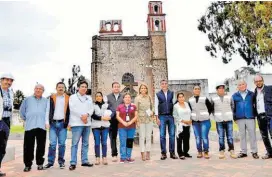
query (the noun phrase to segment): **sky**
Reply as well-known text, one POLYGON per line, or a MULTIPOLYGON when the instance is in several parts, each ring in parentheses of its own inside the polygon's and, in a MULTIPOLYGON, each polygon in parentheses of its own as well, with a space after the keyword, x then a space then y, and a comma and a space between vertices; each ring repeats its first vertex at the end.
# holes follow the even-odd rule
MULTIPOLYGON (((15 78, 13 86, 13 90, 21 89, 26 96, 33 94, 34 85, 38 82, 45 86, 45 96, 55 91, 55 84, 62 78, 68 79, 71 75, 72 65, 80 65, 81 69, 81 73, 89 79, 91 78, 91 63, 92 57, 90 48, 92 36, 98 34, 100 20, 117 19, 121 19, 123 23, 123 36, 129 36, 134 35, 143 36, 147 36, 147 26, 146 22, 148 10, 148 0, 106 0, 92 1, 88 0, 84 1, 38 0, 40 1, 0 1, 0 65, 1 67, 0 74, 7 72, 12 73, 15 78)), ((173 80, 184 79, 209 79, 209 91, 213 92, 216 83, 234 75, 234 70, 247 65, 239 56, 234 57, 232 62, 228 64, 223 64, 220 58, 213 58, 205 51, 204 47, 208 42, 207 36, 197 30, 198 20, 205 12, 211 2, 203 0, 199 1, 177 0, 163 0, 163 10, 166 14, 167 40, 167 50, 169 79, 173 80)), ((272 67, 265 67, 262 72, 269 72, 272 67)))

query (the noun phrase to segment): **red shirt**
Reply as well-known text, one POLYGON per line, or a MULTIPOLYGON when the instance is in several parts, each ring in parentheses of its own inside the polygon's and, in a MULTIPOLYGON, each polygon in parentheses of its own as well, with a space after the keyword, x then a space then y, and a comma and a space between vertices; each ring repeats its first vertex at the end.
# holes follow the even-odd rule
MULTIPOLYGON (((120 112, 119 113, 119 117, 124 121, 126 121, 126 117, 127 113, 126 112, 126 108, 125 104, 121 104, 118 106, 116 111, 120 112)), ((135 111, 137 111, 137 109, 136 105, 130 105, 129 107, 128 114, 130 118, 131 121, 135 116, 135 111)), ((134 121, 134 123, 127 127, 126 127, 121 123, 119 121, 118 128, 136 128, 136 125, 134 121)))

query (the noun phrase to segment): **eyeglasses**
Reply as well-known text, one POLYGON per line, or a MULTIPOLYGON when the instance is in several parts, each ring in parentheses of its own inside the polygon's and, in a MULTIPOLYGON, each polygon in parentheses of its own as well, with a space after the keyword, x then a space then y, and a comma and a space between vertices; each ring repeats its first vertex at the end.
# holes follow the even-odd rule
POLYGON ((263 80, 255 80, 256 83, 261 82, 263 82, 263 80))

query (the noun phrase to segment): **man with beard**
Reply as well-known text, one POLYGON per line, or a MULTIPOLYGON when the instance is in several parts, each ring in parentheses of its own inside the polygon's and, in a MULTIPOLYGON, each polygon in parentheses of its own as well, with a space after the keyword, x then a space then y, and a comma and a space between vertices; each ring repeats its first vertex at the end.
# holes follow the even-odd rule
POLYGON ((256 115, 257 113, 257 118, 261 135, 267 152, 262 158, 263 159, 267 159, 272 158, 272 149, 269 137, 269 134, 272 138, 271 120, 272 116, 272 86, 268 86, 264 84, 264 80, 262 76, 261 75, 257 75, 254 79, 255 85, 256 85, 254 101, 256 106, 255 109, 256 115))
POLYGON ((7 141, 9 136, 10 128, 10 123, 12 115, 13 99, 13 93, 11 89, 10 88, 14 80, 14 77, 10 74, 3 74, 1 77, 0 96, 0 176, 5 176, 6 174, 2 172, 1 171, 1 164, 6 152, 7 141))

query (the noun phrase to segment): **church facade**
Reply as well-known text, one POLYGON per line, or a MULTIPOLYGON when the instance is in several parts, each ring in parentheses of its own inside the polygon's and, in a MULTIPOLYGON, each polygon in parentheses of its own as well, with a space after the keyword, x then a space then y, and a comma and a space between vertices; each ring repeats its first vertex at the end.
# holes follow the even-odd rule
MULTIPOLYGON (((94 95, 97 91, 101 91, 102 93, 107 94, 111 92, 111 83, 115 81, 121 83, 121 89, 123 93, 128 92, 134 97, 138 94, 140 83, 146 83, 149 87, 149 94, 154 96, 155 92, 160 91, 160 81, 163 79, 168 80, 167 52, 166 49, 166 26, 165 15, 163 12, 163 4, 159 1, 150 1, 148 5, 147 24, 148 36, 123 36, 122 24, 122 20, 101 20, 99 34, 92 37, 91 85, 92 95, 94 95)), ((197 84, 208 88, 208 81, 204 79, 203 80, 169 81, 170 88, 176 88, 172 91, 184 91, 188 92, 188 96, 190 95, 193 85, 197 84)))

